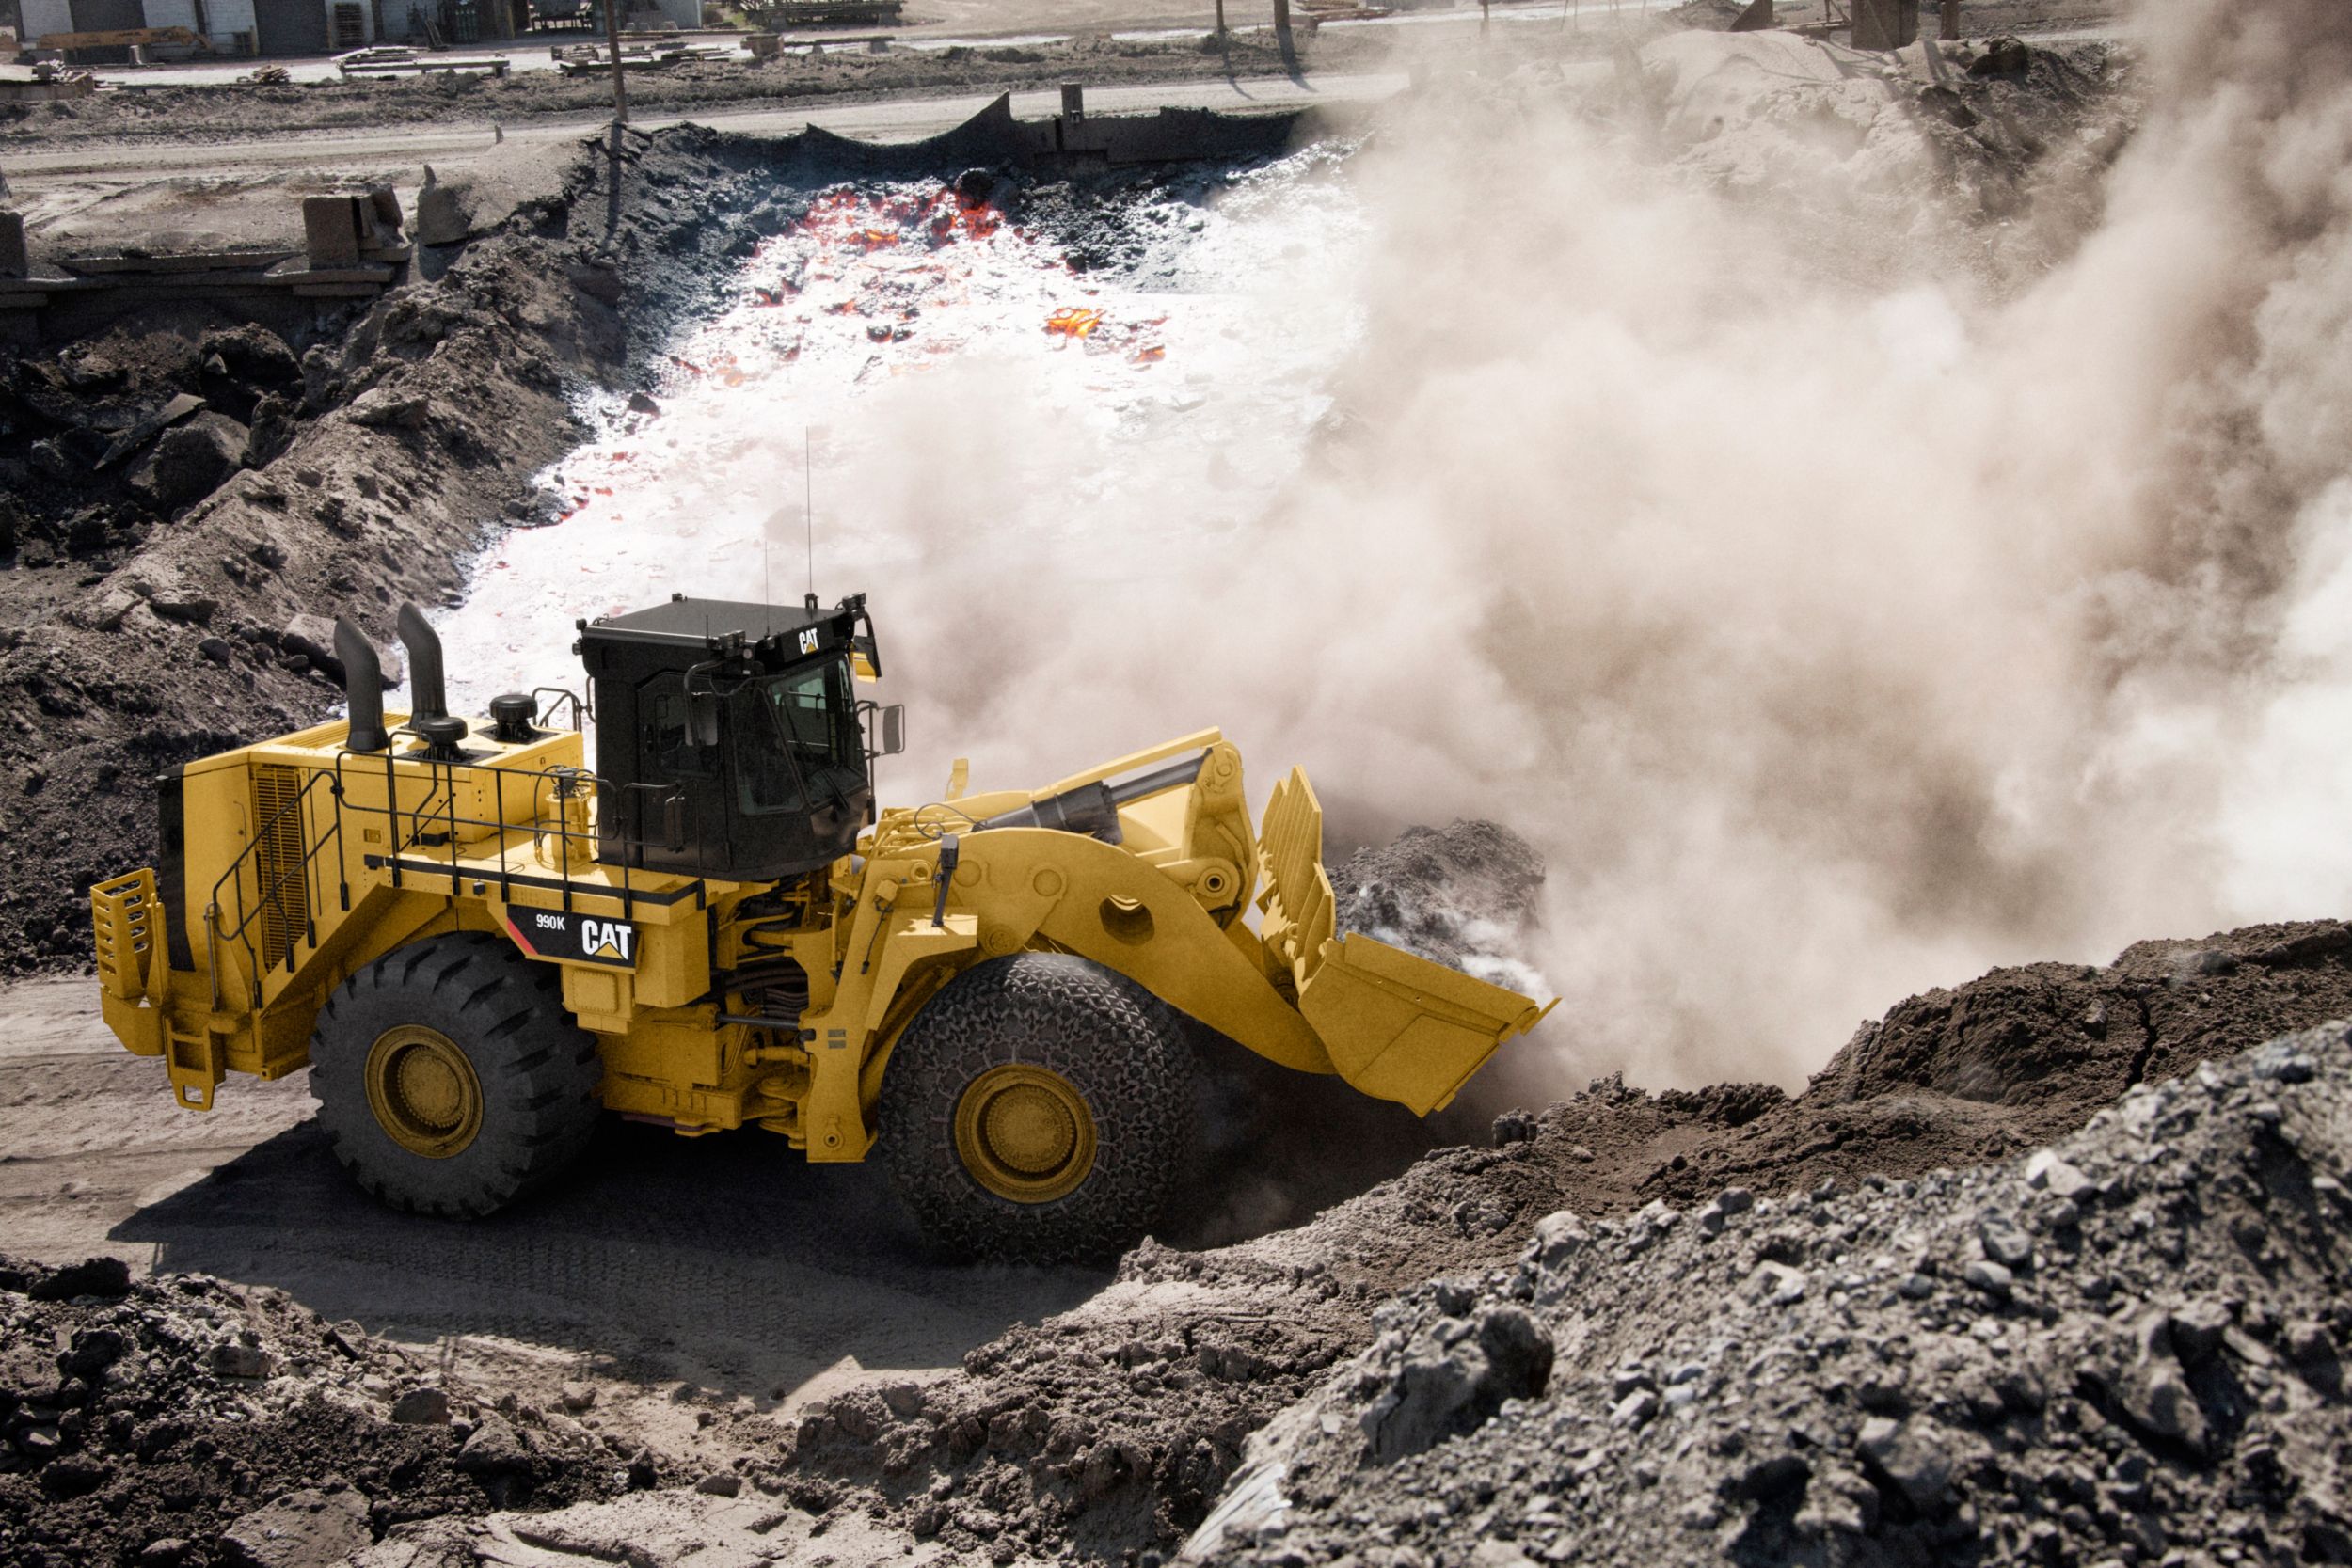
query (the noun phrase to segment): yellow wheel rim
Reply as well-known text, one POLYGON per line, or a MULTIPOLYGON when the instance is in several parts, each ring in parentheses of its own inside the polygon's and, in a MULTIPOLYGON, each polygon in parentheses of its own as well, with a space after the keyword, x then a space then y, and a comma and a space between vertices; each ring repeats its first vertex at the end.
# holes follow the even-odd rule
POLYGON ((1015 1202, 1042 1203, 1066 1196, 1084 1181, 1093 1166, 1097 1148, 1094 1119, 1082 1095, 1068 1080, 1047 1069, 1028 1064, 1010 1064, 991 1069, 970 1083, 958 1102, 955 1118, 956 1147, 965 1169, 989 1192, 1015 1202))
POLYGON ((469 1146, 480 1131, 485 1101, 478 1078, 466 1053, 445 1035, 421 1025, 403 1025, 382 1034, 370 1050, 365 1071, 366 1093, 377 1123, 403 1149, 427 1159, 453 1157, 469 1146))

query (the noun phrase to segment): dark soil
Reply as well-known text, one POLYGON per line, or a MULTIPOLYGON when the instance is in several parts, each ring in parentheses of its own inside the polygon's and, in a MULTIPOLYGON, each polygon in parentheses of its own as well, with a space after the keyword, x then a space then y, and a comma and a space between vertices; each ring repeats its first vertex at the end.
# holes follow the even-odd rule
POLYGON ((777 1460, 806 1488, 836 1477, 841 1506, 883 1505, 898 1522, 976 1555, 1007 1542, 1022 1551, 1105 1560, 1132 1548, 1168 1549, 1200 1522, 1240 1459, 1242 1437, 1303 1395, 1379 1332, 1373 1310, 1402 1280, 1478 1272, 1514 1259, 1544 1215, 1566 1208, 1590 1220, 1632 1214, 1656 1201, 1694 1206, 1730 1184, 1771 1195, 1910 1178, 2014 1155, 2076 1131, 2129 1086, 2182 1074, 2280 1034, 2352 1014, 2352 927, 2330 922, 2255 927, 2194 942, 2137 944, 2107 969, 2050 965, 1997 971, 1966 986, 1906 1001, 1850 1042, 1798 1098, 1760 1085, 1651 1095, 1605 1079, 1563 1105, 1498 1118, 1491 1148, 1450 1148, 1298 1228, 1211 1252, 1182 1252, 1147 1243, 1122 1263, 1120 1289, 1077 1311, 1011 1334, 966 1358, 965 1376, 924 1387, 851 1393, 812 1411, 777 1460))
POLYGON ((331 1325, 272 1288, 241 1288, 193 1274, 130 1284, 120 1265, 54 1270, 0 1261, 0 1560, 21 1568, 111 1562, 196 1568, 245 1560, 230 1540, 238 1521, 300 1490, 342 1497, 358 1524, 343 1551, 410 1520, 521 1506, 552 1508, 625 1489, 631 1454, 596 1459, 597 1441, 576 1423, 440 1382, 402 1354, 350 1324, 331 1325), (402 1396, 426 1386, 442 1390, 432 1419, 393 1419, 402 1396))

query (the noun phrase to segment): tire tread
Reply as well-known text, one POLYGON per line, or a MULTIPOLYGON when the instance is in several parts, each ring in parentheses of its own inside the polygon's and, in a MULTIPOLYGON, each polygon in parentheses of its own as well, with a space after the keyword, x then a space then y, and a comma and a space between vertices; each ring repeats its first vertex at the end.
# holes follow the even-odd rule
POLYGON ((320 1121, 330 1147, 363 1191, 392 1206, 421 1213, 480 1217, 530 1194, 548 1182, 580 1152, 596 1125, 600 1068, 595 1042, 563 1009, 549 977, 496 935, 467 933, 427 939, 396 950, 353 974, 321 1008, 310 1045, 320 1121), (484 1126, 470 1147, 447 1160, 431 1160, 405 1151, 381 1130, 368 1103, 363 1078, 366 1054, 383 1031, 407 1022, 437 1028, 465 1050, 484 1088, 484 1126))

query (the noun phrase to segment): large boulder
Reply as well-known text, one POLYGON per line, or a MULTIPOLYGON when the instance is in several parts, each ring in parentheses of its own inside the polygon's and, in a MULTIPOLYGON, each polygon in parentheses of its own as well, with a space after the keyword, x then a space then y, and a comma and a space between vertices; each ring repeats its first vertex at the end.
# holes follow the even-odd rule
MULTIPOLYGON (((345 667, 336 648, 333 620, 305 611, 291 616, 279 634, 279 644, 287 655, 300 657, 339 685, 347 684, 345 667)), ((400 645, 375 645, 385 690, 398 687, 405 674, 400 645)))
POLYGON ((157 508, 176 508, 204 498, 233 475, 242 466, 249 440, 248 428, 225 415, 206 409, 163 435, 150 453, 132 468, 127 480, 133 490, 157 508))
POLYGON ((462 180, 453 182, 440 181, 428 165, 425 170, 425 182, 418 196, 413 237, 420 245, 441 245, 458 243, 470 235, 474 219, 474 205, 471 182, 462 180))
POLYGON ((1359 1418, 1371 1463, 1384 1465, 1424 1450, 1448 1438, 1474 1429, 1494 1416, 1505 1400, 1535 1397, 1543 1392, 1553 1362, 1553 1344, 1527 1312, 1513 1305, 1480 1310, 1473 1319, 1446 1318, 1404 1344, 1385 1370, 1387 1386, 1359 1418))
POLYGON ((301 380, 301 365, 288 345, 273 332, 258 325, 248 324, 210 333, 203 339, 202 353, 207 357, 218 356, 227 373, 236 379, 262 387, 286 387, 301 380))
POLYGON ((237 1568, 327 1568, 373 1544, 366 1497, 355 1489, 344 1487, 330 1491, 306 1489, 290 1493, 236 1520, 221 1535, 222 1557, 237 1568))

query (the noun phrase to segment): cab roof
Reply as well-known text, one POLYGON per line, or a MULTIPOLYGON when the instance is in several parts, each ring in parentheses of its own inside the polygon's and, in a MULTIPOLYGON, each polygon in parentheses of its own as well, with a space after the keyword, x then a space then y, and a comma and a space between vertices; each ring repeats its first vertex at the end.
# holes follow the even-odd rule
POLYGON ((726 654, 755 649, 799 656, 847 646, 851 642, 866 596, 855 594, 831 609, 820 609, 812 601, 796 606, 673 595, 669 601, 627 613, 576 623, 586 642, 726 654))

